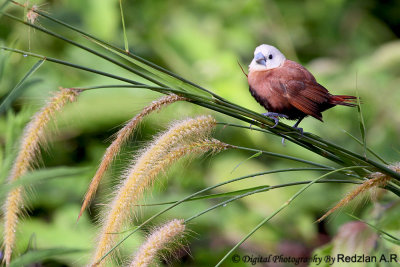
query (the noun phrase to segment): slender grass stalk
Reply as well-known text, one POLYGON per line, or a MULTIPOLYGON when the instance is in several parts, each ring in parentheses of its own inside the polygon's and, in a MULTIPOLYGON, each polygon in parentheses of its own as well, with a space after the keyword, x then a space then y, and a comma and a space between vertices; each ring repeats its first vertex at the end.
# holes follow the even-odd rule
MULTIPOLYGON (((32 67, 18 83, 8 94, 2 102, 1 101, 0 108, 0 114, 1 114, 7 110, 11 105, 14 100, 19 96, 21 92, 20 91, 24 89, 24 84, 26 88, 27 83, 25 83, 28 78, 38 69, 41 67, 44 62, 43 60, 39 60, 39 61, 35 63, 32 67)), ((38 80, 37 80, 35 81, 40 81, 38 80)))
MULTIPOLYGON (((388 165, 390 164, 386 161, 371 149, 367 146, 366 145, 366 150, 369 152, 383 163, 383 164, 388 165)), ((344 130, 344 132, 359 144, 363 146, 364 146, 364 143, 362 142, 357 138, 353 135, 347 131, 344 130)))
POLYGON ((125 25, 124 12, 123 14, 122 0, 119 0, 120 11, 121 17, 122 26, 123 30, 124 40, 125 51, 129 53, 129 47, 126 31, 125 25))
MULTIPOLYGON (((280 187, 276 187, 268 185, 263 185, 265 186, 259 186, 248 188, 221 193, 209 194, 197 197, 194 197, 190 199, 185 201, 186 202, 187 202, 210 199, 224 198, 232 196, 242 195, 249 192, 254 192, 259 193, 268 191, 272 189, 278 188, 280 187)), ((172 201, 156 203, 148 204, 139 204, 135 206, 138 206, 144 207, 155 206, 159 206, 177 203, 179 201, 175 200, 177 201, 172 201)), ((350 182, 356 184, 361 184, 361 182, 359 182, 348 180, 340 180, 334 179, 336 180, 329 180, 332 181, 338 182, 342 181, 346 183, 350 182)))
POLYGON ((351 214, 347 214, 351 217, 363 223, 364 223, 372 228, 381 234, 386 236, 392 240, 390 241, 394 241, 397 245, 400 245, 400 238, 397 237, 385 231, 384 231, 376 226, 355 216, 351 214))

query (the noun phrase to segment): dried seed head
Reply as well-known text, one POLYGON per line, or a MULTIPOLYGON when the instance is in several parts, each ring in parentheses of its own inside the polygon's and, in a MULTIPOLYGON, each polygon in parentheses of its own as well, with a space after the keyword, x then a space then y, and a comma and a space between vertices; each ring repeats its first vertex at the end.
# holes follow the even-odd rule
MULTIPOLYGON (((147 149, 143 150, 141 154, 132 165, 126 174, 126 176, 111 204, 102 228, 92 262, 92 264, 98 264, 100 259, 114 246, 117 238, 116 234, 109 234, 119 232, 122 226, 131 215, 131 213, 142 194, 152 183, 159 173, 163 171, 186 154, 201 153, 212 150, 216 151, 226 149, 228 146, 216 140, 207 141, 206 135, 210 133, 215 124, 215 120, 209 116, 203 116, 193 119, 188 119, 175 124, 167 131, 154 140, 147 149)), ((104 264, 105 260, 99 263, 104 264)))
POLYGON ((171 221, 156 229, 147 239, 141 246, 131 262, 130 267, 146 267, 151 265, 155 260, 160 251, 160 250, 164 249, 167 245, 183 235, 185 228, 184 221, 182 220, 175 219, 171 221))
POLYGON ((99 166, 92 180, 87 192, 78 217, 78 220, 90 202, 93 197, 104 174, 107 170, 115 157, 119 152, 122 146, 130 137, 137 126, 143 119, 144 117, 153 112, 159 110, 163 107, 175 102, 185 100, 185 98, 172 94, 163 97, 153 102, 149 105, 145 107, 142 111, 129 121, 122 129, 118 131, 116 137, 112 143, 107 149, 99 166))
MULTIPOLYGON (((60 91, 53 96, 43 108, 32 117, 32 119, 25 128, 23 136, 20 145, 17 157, 12 168, 8 181, 13 182, 30 170, 35 162, 38 154, 40 142, 45 141, 45 129, 51 118, 57 111, 61 110, 66 103, 75 101, 78 94, 78 92, 72 89, 64 88, 60 88, 60 91)), ((4 207, 4 260, 7 265, 10 263, 12 251, 15 241, 15 236, 18 220, 18 216, 22 209, 23 203, 23 187, 17 187, 9 192, 6 199, 4 207)))
MULTIPOLYGON (((340 200, 338 204, 331 209, 320 218, 316 222, 320 222, 338 209, 343 207, 347 205, 351 201, 361 194, 373 190, 377 188, 386 186, 391 179, 391 177, 385 174, 378 172, 370 174, 368 179, 346 195, 342 200, 340 200)), ((400 166, 398 162, 396 164, 388 166, 391 169, 397 172, 400 172, 400 166)))

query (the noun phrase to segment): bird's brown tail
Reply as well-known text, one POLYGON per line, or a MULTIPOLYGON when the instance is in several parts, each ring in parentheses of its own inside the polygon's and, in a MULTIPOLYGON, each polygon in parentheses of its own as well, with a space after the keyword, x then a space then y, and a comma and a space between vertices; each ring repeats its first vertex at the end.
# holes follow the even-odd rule
POLYGON ((343 95, 332 95, 330 99, 330 103, 334 105, 341 105, 348 106, 352 107, 357 106, 357 97, 353 96, 343 95))

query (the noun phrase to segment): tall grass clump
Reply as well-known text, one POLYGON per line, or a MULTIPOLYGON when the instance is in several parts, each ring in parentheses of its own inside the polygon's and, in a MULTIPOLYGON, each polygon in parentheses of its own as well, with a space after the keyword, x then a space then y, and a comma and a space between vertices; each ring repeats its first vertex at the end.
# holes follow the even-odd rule
MULTIPOLYGON (((19 147, 17 157, 14 162, 8 181, 10 183, 14 182, 33 168, 33 167, 37 161, 37 157, 39 153, 40 144, 46 141, 45 134, 46 127, 55 113, 60 111, 67 103, 75 101, 80 91, 68 88, 60 88, 60 91, 55 94, 40 111, 35 114, 25 128, 19 147)), ((3 241, 4 251, 4 260, 7 266, 10 262, 13 248, 15 244, 15 240, 17 228, 18 218, 23 209, 24 204, 23 201, 23 186, 18 186, 10 191, 7 196, 3 207, 4 219, 3 241)))
MULTIPOLYGON (((116 83, 96 85, 75 89, 62 89, 32 120, 27 127, 19 149, 19 153, 9 178, 9 183, 14 181, 31 169, 37 155, 40 141, 44 139, 44 129, 51 116, 68 102, 74 101, 78 93, 88 90, 110 90, 114 88, 128 88, 132 90, 150 90, 167 95, 154 102, 133 118, 118 132, 115 139, 107 149, 87 191, 78 219, 87 207, 93 197, 102 178, 123 145, 143 118, 152 112, 177 101, 184 101, 225 116, 233 119, 238 123, 217 122, 212 116, 199 116, 174 123, 164 132, 156 137, 135 156, 120 179, 120 184, 114 189, 111 200, 99 214, 100 228, 97 241, 89 265, 94 266, 104 266, 110 263, 118 247, 129 237, 166 212, 187 201, 198 201, 206 199, 225 199, 206 209, 191 215, 184 221, 173 221, 178 230, 174 232, 163 230, 164 226, 155 231, 142 246, 133 261, 132 265, 152 264, 156 254, 176 235, 182 233, 187 222, 194 220, 231 202, 253 195, 283 188, 302 185, 301 189, 294 194, 275 211, 267 215, 246 235, 225 254, 216 266, 220 266, 228 256, 259 229, 286 208, 293 206, 294 201, 304 194, 312 185, 324 183, 357 184, 356 188, 320 219, 321 220, 362 193, 379 188, 392 192, 394 197, 400 197, 400 174, 398 165, 391 165, 366 145, 365 127, 360 103, 358 100, 358 112, 360 120, 361 140, 350 136, 363 147, 363 152, 339 145, 326 138, 307 132, 301 133, 295 129, 281 122, 274 127, 274 121, 254 111, 230 101, 207 89, 184 78, 130 51, 124 25, 125 48, 123 49, 56 18, 35 8, 27 8, 32 18, 46 20, 46 28, 15 16, 13 12, 1 11, 1 15, 8 19, 18 22, 93 56, 106 61, 110 68, 101 69, 58 58, 19 49, 1 44, 0 49, 27 57, 38 58, 40 62, 56 64, 108 78, 116 83), (218 152, 229 148, 238 149, 252 154, 248 159, 263 155, 283 160, 290 160, 306 166, 299 168, 288 167, 255 173, 250 170, 248 174, 204 188, 185 197, 171 202, 158 204, 168 206, 140 224, 123 237, 124 226, 136 224, 137 207, 145 191, 149 191, 159 175, 184 156, 191 155, 200 155, 210 152, 218 152), (302 158, 244 146, 229 145, 212 138, 211 134, 214 129, 222 126, 254 131, 279 137, 316 155, 327 163, 321 163, 302 158), (204 194, 220 186, 275 173, 303 172, 303 171, 319 173, 318 178, 282 183, 275 185, 265 185, 228 192, 204 194), (115 74, 115 68, 119 68, 130 75, 115 74)), ((22 204, 23 187, 19 186, 9 192, 4 207, 4 251, 6 264, 10 264, 12 249, 15 242, 15 231, 22 204)), ((398 238, 390 236, 393 243, 400 243, 398 238)), ((20 4, 8 0, 17 7, 21 9, 20 4)))
POLYGON ((78 218, 79 219, 94 195, 100 182, 102 177, 106 171, 109 167, 112 161, 119 152, 122 146, 129 138, 132 134, 135 129, 145 116, 155 111, 159 110, 163 107, 170 104, 175 102, 184 100, 184 98, 173 94, 167 95, 153 102, 149 105, 144 108, 140 113, 135 116, 122 128, 118 132, 114 140, 111 144, 107 149, 99 166, 93 178, 85 196, 78 218))
POLYGON ((209 136, 212 130, 216 125, 215 119, 210 116, 201 116, 196 118, 183 120, 174 124, 164 133, 159 136, 146 148, 140 153, 136 160, 133 161, 122 180, 121 184, 115 191, 115 196, 111 202, 105 214, 97 244, 91 263, 93 265, 103 265, 106 261, 101 261, 103 258, 115 244, 118 237, 117 233, 121 231, 123 224, 133 217, 135 206, 145 190, 149 190, 149 188, 159 173, 165 170, 172 164, 187 154, 197 154, 204 153, 211 150, 216 151, 228 148, 225 144, 215 140, 209 140, 209 136))

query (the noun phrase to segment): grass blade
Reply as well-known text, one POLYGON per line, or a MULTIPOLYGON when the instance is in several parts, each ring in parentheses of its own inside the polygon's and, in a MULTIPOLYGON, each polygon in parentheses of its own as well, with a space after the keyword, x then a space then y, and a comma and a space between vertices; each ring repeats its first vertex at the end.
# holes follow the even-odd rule
POLYGON ((5 98, 0 105, 0 115, 3 113, 10 107, 14 100, 20 96, 24 89, 42 80, 33 80, 28 83, 24 82, 45 62, 42 58, 35 63, 32 67, 25 75, 22 79, 9 93, 5 98))
MULTIPOLYGON (((181 89, 181 86, 183 86, 190 90, 200 93, 204 97, 208 97, 211 95, 214 97, 223 101, 224 99, 208 90, 183 78, 163 68, 132 53, 123 50, 109 43, 102 40, 79 29, 73 26, 59 20, 38 10, 32 10, 37 14, 70 29, 71 30, 78 33, 82 35, 88 39, 114 53, 128 60, 136 65, 141 68, 150 72, 167 81, 171 82, 177 86, 177 89, 181 89)), ((34 26, 28 23, 24 23, 30 26, 34 26)), ((13 1, 14 4, 19 4, 13 1)))
POLYGON ((124 15, 122 5, 122 0, 119 0, 120 11, 122 24, 124 39, 124 41, 125 51, 129 53, 129 48, 128 41, 126 33, 126 29, 125 24, 124 15))
POLYGON ((366 134, 364 118, 363 117, 361 104, 358 89, 356 85, 357 108, 357 109, 359 116, 359 125, 362 138, 362 144, 364 149, 363 154, 364 152, 364 157, 366 157, 367 146, 366 143, 366 134))
POLYGON ((381 234, 385 235, 386 237, 391 239, 392 240, 396 242, 395 244, 400 245, 400 238, 398 238, 390 234, 385 231, 384 231, 373 225, 361 219, 356 216, 351 214, 346 214, 349 216, 359 221, 364 223, 372 228, 381 234))
POLYGON ((241 165, 249 160, 260 156, 261 154, 262 156, 262 151, 260 151, 252 155, 235 166, 231 172, 231 174, 241 165))
MULTIPOLYGON (((262 186, 253 187, 245 189, 244 189, 227 192, 204 195, 205 196, 194 197, 184 202, 187 202, 201 200, 210 199, 221 198, 225 197, 234 196, 245 193, 255 191, 255 190, 268 188, 271 186, 267 185, 262 186)), ((139 204, 134 206, 142 206, 140 207, 149 206, 159 206, 171 204, 174 204, 178 202, 178 200, 174 201, 163 202, 150 204, 139 204)))
POLYGON ((61 35, 46 29, 39 26, 25 21, 12 15, 7 13, 2 12, 0 13, 13 20, 17 21, 35 29, 68 43, 88 52, 103 59, 108 61, 113 64, 129 71, 157 85, 164 86, 164 84, 140 71, 129 66, 101 53, 94 50, 88 47, 71 40, 61 35))
POLYGON ((49 249, 33 250, 29 251, 25 254, 20 256, 12 261, 10 265, 10 267, 30 266, 36 266, 35 263, 39 263, 47 259, 48 259, 52 258, 56 256, 60 256, 75 253, 80 253, 88 251, 86 250, 81 249, 65 248, 51 248, 53 249, 49 249))
POLYGON ((6 0, 2 3, 4 4, 1 4, 0 9, 1 12, 11 1, 12 0, 6 0))
POLYGON ((49 168, 40 170, 36 170, 32 172, 30 172, 23 176, 19 179, 9 184, 3 184, 0 189, 0 199, 4 198, 10 190, 20 186, 30 186, 45 180, 57 178, 74 176, 82 174, 88 171, 88 168, 82 167, 73 168, 71 167, 58 167, 56 168, 49 168))
MULTIPOLYGON (((368 152, 369 152, 378 159, 384 164, 389 165, 389 163, 387 162, 381 157, 377 154, 371 149, 367 146, 366 148, 368 152)), ((357 138, 350 133, 345 130, 342 130, 354 140, 361 145, 363 145, 363 143, 357 138)))
POLYGON ((350 169, 359 168, 361 167, 357 166, 353 166, 351 167, 346 167, 332 171, 329 172, 313 180, 303 187, 279 208, 273 213, 260 222, 256 227, 241 240, 227 253, 225 255, 216 265, 216 267, 221 265, 234 250, 235 250, 251 236, 261 227, 267 222, 274 217, 279 213, 285 208, 294 200, 312 185, 316 183, 326 177, 337 172, 350 169))
MULTIPOLYGON (((265 192, 274 189, 291 186, 298 185, 306 184, 312 181, 303 181, 297 182, 282 184, 273 186, 266 185, 262 186, 258 186, 229 192, 221 193, 210 194, 198 197, 194 197, 183 202, 187 202, 200 200, 213 199, 239 195, 246 196, 257 193, 265 192)), ((319 181, 319 183, 348 183, 361 184, 361 182, 350 180, 346 180, 331 179, 319 181)), ((172 201, 156 203, 148 204, 139 204, 135 206, 145 207, 150 206, 159 206, 171 204, 174 204, 178 202, 178 200, 172 201)))

